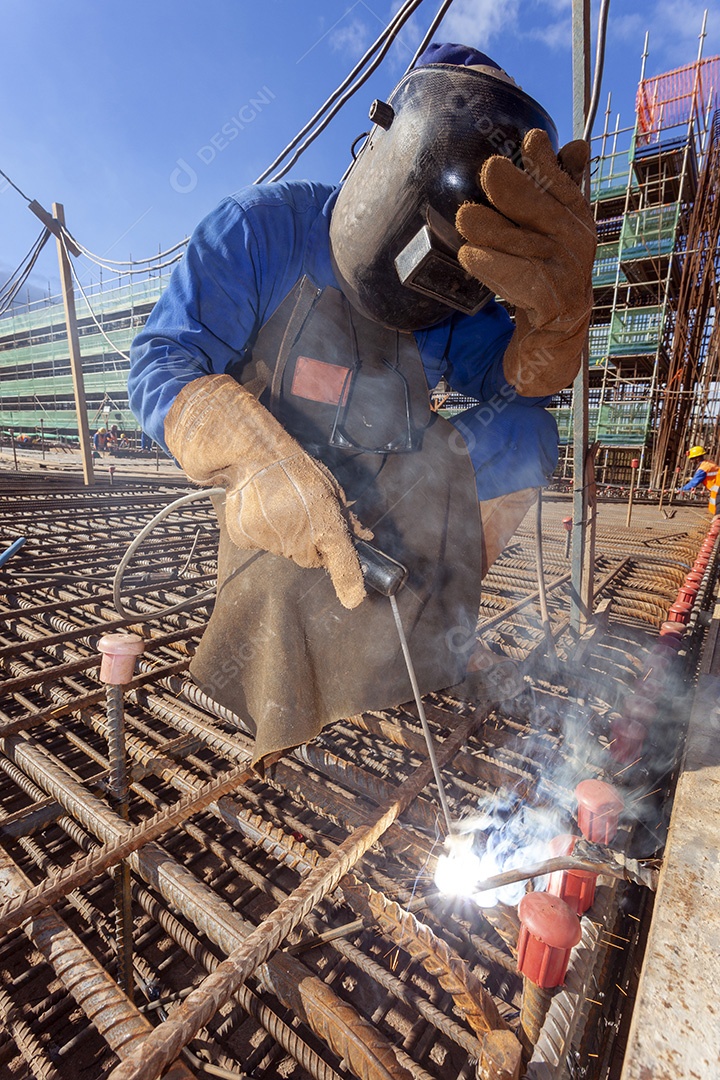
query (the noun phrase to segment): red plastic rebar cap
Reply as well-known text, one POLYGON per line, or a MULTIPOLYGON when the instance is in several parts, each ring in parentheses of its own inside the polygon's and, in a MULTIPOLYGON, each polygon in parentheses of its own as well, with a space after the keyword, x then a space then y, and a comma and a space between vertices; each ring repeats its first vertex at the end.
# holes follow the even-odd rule
POLYGON ((699 587, 702 582, 703 574, 698 571, 692 570, 686 575, 685 584, 692 585, 696 585, 699 587))
POLYGON ((114 633, 105 635, 98 641, 98 647, 102 655, 102 659, 100 671, 100 680, 105 683, 113 685, 123 685, 130 682, 133 676, 136 657, 144 651, 145 641, 138 635, 130 633, 114 633))
POLYGON ((622 714, 625 719, 638 722, 647 728, 652 724, 657 715, 657 703, 644 693, 637 693, 626 699, 622 714))
POLYGON ((688 622, 692 609, 691 604, 678 601, 668 609, 668 621, 672 621, 679 622, 684 624, 688 622))
POLYGON ((677 601, 692 606, 697 596, 698 591, 698 587, 693 584, 689 585, 685 583, 678 588, 677 601))
POLYGON ((562 523, 563 527, 566 532, 571 532, 573 524, 573 517, 569 516, 562 519, 562 523))
POLYGON ((620 812, 625 808, 622 798, 613 786, 603 781, 595 780, 580 781, 575 790, 575 794, 578 802, 578 824, 585 838, 596 843, 609 843, 617 833, 620 812))
MULTIPOLYGON (((577 870, 560 870, 550 874, 547 892, 560 897, 580 916, 591 907, 594 901, 597 877, 598 875, 589 871, 577 870)), ((559 834, 548 843, 549 857, 571 855, 579 838, 571 834, 559 834)))
POLYGON ((609 751, 614 760, 622 764, 628 764, 635 761, 640 757, 643 745, 647 734, 647 730, 643 723, 638 719, 625 715, 614 719, 610 729, 612 741, 609 746, 609 751))
POLYGON ((545 892, 535 892, 524 895, 518 906, 521 927, 518 942, 518 971, 541 988, 551 988, 562 984, 567 970, 571 950, 581 939, 581 926, 577 915, 567 903, 559 897, 545 892))
POLYGON ((631 466, 634 470, 638 468, 640 463, 638 458, 633 458, 631 461, 631 466))
POLYGON ((684 624, 674 621, 666 620, 668 621, 663 622, 659 631, 659 637, 664 638, 669 637, 673 637, 680 640, 685 632, 685 628, 684 624))

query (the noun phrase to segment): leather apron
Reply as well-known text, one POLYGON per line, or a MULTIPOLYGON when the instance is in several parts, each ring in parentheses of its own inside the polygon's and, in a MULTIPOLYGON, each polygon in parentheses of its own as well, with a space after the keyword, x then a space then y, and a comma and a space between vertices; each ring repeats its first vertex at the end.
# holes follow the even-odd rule
MULTIPOLYGON (((422 694, 461 682, 473 644, 480 596, 481 531, 473 468, 461 439, 451 424, 429 410, 427 384, 414 337, 392 331, 358 315, 337 289, 318 290, 306 277, 295 287, 259 333, 250 358, 229 372, 260 400, 300 443, 334 472, 360 521, 374 531, 374 544, 409 568, 409 576, 397 599, 422 694)), ((364 711, 384 709, 412 699, 411 689, 388 599, 373 592, 353 611, 341 607, 325 570, 300 568, 290 560, 261 551, 240 550, 227 538, 223 498, 216 500, 220 531, 217 599, 214 610, 190 668, 196 683, 216 701, 240 715, 257 734, 253 761, 309 741, 329 722, 364 711)))

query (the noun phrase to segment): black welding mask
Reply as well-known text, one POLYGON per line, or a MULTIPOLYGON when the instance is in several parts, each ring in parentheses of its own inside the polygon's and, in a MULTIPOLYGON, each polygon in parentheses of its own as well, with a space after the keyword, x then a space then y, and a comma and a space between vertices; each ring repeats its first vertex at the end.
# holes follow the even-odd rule
MULTIPOLYGON (((424 64, 408 71, 386 102, 375 101, 369 114, 374 125, 339 192, 330 223, 330 249, 333 268, 342 291, 355 308, 367 317, 397 330, 410 331, 436 324, 456 310, 474 315, 492 295, 488 289, 464 271, 456 257, 463 240, 453 226, 457 210, 466 201, 489 204, 479 185, 479 171, 486 158, 498 153, 519 162, 522 139, 531 128, 544 128, 557 151, 557 132, 549 114, 486 57, 476 54, 488 62, 468 66, 468 61, 424 64)), ((445 50, 465 47, 431 46, 441 58, 445 50)))

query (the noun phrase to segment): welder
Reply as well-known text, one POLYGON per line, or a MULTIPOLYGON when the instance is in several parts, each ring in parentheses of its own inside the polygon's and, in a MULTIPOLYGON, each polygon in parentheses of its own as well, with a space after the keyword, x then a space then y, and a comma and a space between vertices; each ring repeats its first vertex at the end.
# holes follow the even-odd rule
POLYGON ((689 492, 704 484, 709 493, 708 511, 714 516, 717 511, 716 507, 718 491, 720 487, 720 479, 718 465, 706 457, 706 449, 700 445, 695 445, 686 453, 690 462, 696 463, 696 471, 690 480, 682 487, 682 491, 689 492))
POLYGON ((386 598, 367 593, 353 538, 365 537, 409 569, 408 581, 397 598, 422 694, 463 683, 474 646, 482 575, 506 543, 557 462, 557 429, 543 404, 576 376, 589 320, 596 228, 577 182, 587 162, 587 144, 571 142, 558 153, 556 129, 545 111, 485 54, 461 45, 434 44, 384 101, 372 103, 373 128, 340 188, 301 180, 249 187, 222 202, 198 227, 166 290, 133 345, 129 387, 131 406, 143 428, 175 455, 191 481, 226 488, 216 505, 220 527, 218 586, 215 608, 190 668, 194 678, 209 695, 244 718, 256 732, 255 762, 307 741, 332 720, 409 701, 411 689, 386 598), (450 422, 429 409, 428 393, 441 379, 479 403, 450 422), (514 324, 494 293, 515 308, 514 324))

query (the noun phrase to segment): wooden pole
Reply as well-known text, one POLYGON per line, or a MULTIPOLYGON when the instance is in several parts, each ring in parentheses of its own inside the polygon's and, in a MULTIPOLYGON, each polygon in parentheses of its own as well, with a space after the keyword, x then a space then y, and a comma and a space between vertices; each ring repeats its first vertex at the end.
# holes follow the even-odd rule
MULTIPOLYGON (((63 242, 58 235, 57 248, 63 297, 68 345, 77 416, 80 447, 85 485, 91 487, 95 483, 92 455, 92 446, 89 428, 78 333, 71 267, 63 242)), ((62 228, 65 224, 64 208, 62 204, 53 203, 53 215, 62 228)))

